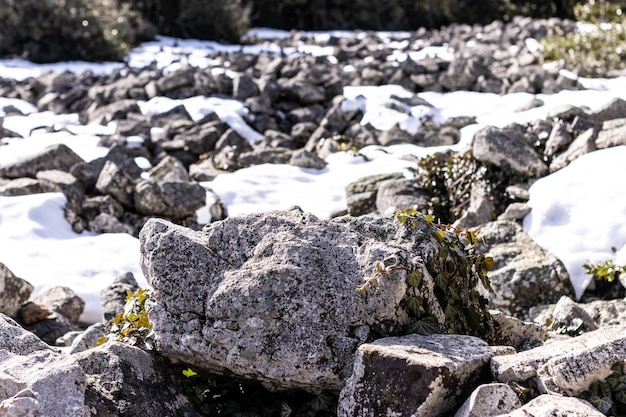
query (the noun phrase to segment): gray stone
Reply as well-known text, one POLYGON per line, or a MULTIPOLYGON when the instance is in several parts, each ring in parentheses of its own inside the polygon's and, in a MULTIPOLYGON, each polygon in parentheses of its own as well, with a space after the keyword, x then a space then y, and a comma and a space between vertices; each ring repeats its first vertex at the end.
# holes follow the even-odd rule
POLYGON ((158 182, 189 182, 189 176, 187 170, 179 160, 169 155, 164 157, 161 161, 149 171, 149 176, 151 180, 158 182))
MULTIPOLYGON (((423 277, 419 292, 422 302, 420 317, 427 315, 443 329, 458 325, 462 321, 448 321, 434 291, 434 276, 443 273, 444 264, 438 261, 439 242, 429 237, 440 229, 421 218, 415 218, 415 226, 379 216, 342 217, 325 222, 295 209, 287 212, 275 212, 233 217, 208 225, 202 234, 156 218, 149 220, 140 233, 142 270, 154 291, 154 301, 149 313, 156 336, 157 349, 166 356, 212 372, 227 373, 257 380, 272 388, 299 388, 313 391, 322 389, 339 390, 351 370, 353 354, 359 344, 369 341, 373 334, 384 335, 399 332, 413 321, 405 309, 403 300, 411 294, 406 282, 408 271, 420 271, 423 277), (382 269, 382 277, 377 273, 376 264, 382 269), (385 260, 394 267, 380 265, 385 260)), ((469 285, 476 285, 476 277, 457 275, 456 280, 461 294, 469 293, 469 285)), ((475 312, 479 327, 488 332, 486 318, 476 305, 467 305, 475 312)), ((452 245, 448 260, 454 262, 466 259, 459 246, 452 245)))
POLYGON ((579 135, 569 146, 567 150, 557 156, 550 164, 550 172, 555 172, 563 168, 576 159, 581 156, 596 150, 596 144, 597 132, 594 128, 590 128, 579 135))
POLYGON ((493 257, 495 264, 489 275, 493 292, 484 295, 489 299, 491 308, 497 309, 520 319, 528 319, 528 309, 538 304, 544 304, 556 302, 563 295, 574 296, 574 291, 567 272, 562 262, 553 255, 536 244, 529 235, 525 233, 519 224, 515 222, 501 220, 497 220, 478 227, 477 232, 480 238, 477 247, 478 251, 493 257))
POLYGON ((394 179, 401 179, 405 176, 400 173, 393 173, 389 174, 381 174, 365 177, 351 183, 346 186, 346 199, 348 215, 357 216, 375 211, 378 191, 381 184, 386 181, 394 179))
POLYGON ((527 203, 515 202, 508 205, 504 212, 498 216, 497 220, 521 221, 532 211, 531 207, 527 203))
POLYGON ((135 186, 134 193, 135 208, 139 213, 147 215, 163 216, 175 219, 184 219, 195 215, 196 210, 206 205, 206 191, 200 184, 188 182, 157 182, 150 180, 142 180, 135 186))
POLYGON ((74 359, 69 355, 56 353, 33 334, 25 330, 5 316, 0 316, 0 381, 0 416, 84 416, 85 375, 74 359))
POLYGON ((139 416, 144 415, 182 417, 194 417, 198 415, 186 396, 171 384, 169 376, 149 353, 138 348, 117 342, 108 342, 98 347, 71 355, 84 371, 86 384, 84 398, 86 411, 85 416, 139 416))
POLYGON ((476 227, 489 222, 493 220, 495 216, 495 207, 493 202, 493 198, 488 190, 488 187, 486 183, 482 181, 477 181, 471 185, 469 205, 458 220, 455 222, 455 226, 462 228, 469 228, 476 227))
POLYGON ((555 395, 540 395, 518 409, 506 414, 497 415, 500 417, 602 417, 604 415, 586 401, 578 398, 557 396, 555 395))
POLYGON ((258 96, 260 92, 259 88, 252 77, 244 74, 238 74, 233 80, 233 96, 235 99, 243 101, 251 97, 258 96))
POLYGON ((121 221, 116 217, 108 213, 100 213, 93 218, 88 221, 88 229, 94 232, 101 233, 121 233, 134 234, 134 227, 121 221))
POLYGON ((626 357, 626 326, 608 326, 595 331, 586 333, 576 337, 552 342, 539 347, 516 354, 496 357, 492 359, 491 368, 494 378, 501 382, 524 382, 534 377, 541 392, 574 396, 586 391, 593 382, 604 379, 612 373, 611 367, 616 363, 624 361, 626 357))
POLYGON ((308 168, 320 170, 325 168, 327 164, 325 160, 321 158, 316 154, 305 149, 301 149, 292 153, 289 163, 290 165, 304 168, 308 168))
POLYGON ((25 324, 24 328, 30 331, 39 337, 43 341, 50 345, 54 345, 57 339, 71 331, 81 330, 79 326, 73 323, 63 315, 55 312, 53 313, 39 320, 33 322, 29 324, 25 324))
POLYGON ((523 321, 505 314, 500 311, 494 310, 490 311, 493 320, 496 324, 496 330, 493 340, 494 344, 513 347, 518 351, 523 351, 531 349, 541 345, 549 338, 549 333, 545 326, 539 325, 535 323, 523 321))
POLYGON ((135 99, 124 99, 99 107, 94 103, 87 112, 88 123, 97 123, 105 125, 114 120, 123 119, 127 118, 128 114, 134 113, 141 114, 141 111, 135 99))
POLYGON ((559 299, 550 315, 550 328, 553 330, 558 330, 562 327, 578 327, 579 332, 597 330, 598 326, 584 308, 569 297, 564 296, 559 299))
POLYGON ((36 173, 36 177, 39 182, 41 187, 44 192, 61 192, 67 197, 68 203, 76 204, 79 206, 85 196, 85 191, 83 186, 78 179, 71 174, 60 170, 42 170, 36 173))
POLYGON ((378 187, 378 191, 375 196, 376 200, 376 209, 379 214, 391 214, 397 210, 401 210, 409 208, 415 208, 419 210, 424 210, 428 207, 431 196, 430 192, 424 187, 421 179, 411 178, 407 179, 402 173, 389 174, 387 179, 381 181, 378 187))
POLYGON ((548 174, 548 167, 537 152, 533 149, 531 145, 523 139, 502 129, 491 127, 486 127, 475 133, 472 146, 472 152, 475 158, 483 162, 491 162, 498 166, 507 164, 514 170, 525 175, 533 177, 540 177, 548 174))
POLYGON ((522 406, 522 404, 514 390, 506 384, 500 383, 494 383, 481 385, 474 390, 470 396, 456 413, 453 417, 487 417, 498 416, 502 414, 510 412, 522 406))
POLYGON ((73 339, 68 353, 73 354, 97 347, 99 340, 107 335, 108 326, 103 323, 95 323, 90 326, 82 332, 81 332, 73 339))
POLYGON ((481 377, 483 372, 489 365, 489 361, 498 352, 482 340, 475 337, 460 335, 435 335, 429 336, 412 335, 403 337, 392 337, 380 339, 360 346, 357 351, 352 374, 340 394, 337 417, 415 416, 420 417, 440 416, 455 409, 481 377))
POLYGON ((300 103, 304 105, 308 105, 323 102, 325 99, 324 89, 304 79, 296 78, 298 77, 290 79, 281 78, 277 81, 283 93, 286 98, 300 103))
POLYGON ((104 165, 99 175, 95 186, 98 191, 103 194, 107 194, 115 198, 118 202, 127 207, 133 207, 133 190, 135 183, 135 179, 113 161, 107 160, 104 165))
POLYGON ((248 141, 232 129, 228 129, 220 138, 216 144, 213 159, 213 163, 217 168, 229 171, 238 169, 240 166, 238 158, 241 153, 251 151, 252 148, 248 141))
POLYGON ((124 310, 125 300, 129 292, 132 293, 136 292, 139 288, 138 284, 132 272, 128 272, 115 278, 112 283, 101 291, 101 302, 104 322, 108 322, 124 310))
POLYGON ((172 91, 184 87, 194 85, 194 75, 195 69, 191 67, 185 67, 163 76, 159 78, 156 84, 158 92, 166 94, 171 94, 172 91))
POLYGON ((34 288, 30 283, 23 279, 15 276, 10 269, 0 262, 0 313, 5 314, 11 317, 16 317, 22 305, 30 296, 34 288))
POLYGON ((49 309, 62 315, 69 319, 73 323, 78 323, 80 317, 84 310, 85 304, 84 300, 77 295, 73 290, 67 287, 59 286, 54 286, 44 290, 31 299, 32 302, 48 307, 49 309))
POLYGON ((620 98, 614 98, 609 102, 604 105, 600 108, 595 111, 591 112, 589 115, 592 119, 598 122, 603 122, 614 119, 626 118, 626 101, 620 98))
POLYGON ((602 149, 617 146, 626 145, 626 117, 621 119, 616 119, 603 123, 602 128, 599 132, 595 144, 598 149, 602 149))
POLYGON ((79 163, 84 163, 85 161, 67 146, 63 144, 58 144, 49 146, 37 153, 26 157, 17 162, 0 167, 0 177, 10 178, 14 178, 28 177, 35 178, 37 173, 44 170, 57 170, 69 172, 72 167, 79 163))
POLYGON ((562 122, 558 122, 554 124, 547 141, 545 145, 544 155, 548 156, 552 156, 561 151, 565 149, 570 145, 573 140, 572 134, 568 128, 567 124, 562 122))
POLYGON ((43 191, 41 185, 39 181, 35 179, 24 177, 26 178, 17 178, 0 185, 0 196, 16 196, 33 194, 42 193, 43 191))

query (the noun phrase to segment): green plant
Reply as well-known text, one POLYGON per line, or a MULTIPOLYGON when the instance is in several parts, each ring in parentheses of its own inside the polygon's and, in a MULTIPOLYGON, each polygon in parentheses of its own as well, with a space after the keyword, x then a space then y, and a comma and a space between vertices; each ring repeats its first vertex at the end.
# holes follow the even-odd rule
POLYGON ((622 274, 626 274, 626 266, 619 266, 615 264, 612 260, 607 260, 605 261, 599 262, 596 264, 584 264, 583 267, 588 275, 591 275, 597 281, 603 281, 608 283, 612 283, 617 279, 618 281, 622 274))
POLYGON ((401 264, 399 259, 392 257, 375 263, 373 275, 357 288, 358 292, 365 295, 376 288, 383 279, 398 270, 406 270, 406 293, 401 304, 411 320, 402 332, 406 334, 415 333, 427 335, 440 332, 474 335, 487 339, 491 338, 494 325, 487 307, 488 300, 479 293, 476 287, 479 281, 487 291, 491 290, 487 270, 494 265, 492 258, 480 253, 476 249, 478 238, 475 232, 468 229, 460 229, 447 224, 435 224, 431 215, 424 216, 418 210, 409 209, 396 212, 395 217, 404 226, 424 230, 437 244, 439 251, 434 257, 426 262, 423 269, 401 264), (435 286, 432 290, 436 300, 429 300, 429 289, 424 284, 424 277, 426 273, 433 277, 435 286), (438 319, 436 310, 442 311, 443 316, 438 319), (439 307, 432 305, 433 301, 437 303, 439 307))
POLYGON ((622 416, 626 415, 626 362, 618 362, 611 368, 612 372, 607 378, 592 383, 587 391, 583 392, 580 397, 588 401, 601 412, 608 416, 622 416))
POLYGON ((118 341, 139 347, 145 350, 153 350, 155 336, 144 304, 150 295, 150 290, 140 288, 135 293, 127 292, 126 302, 123 311, 117 314, 112 320, 111 326, 109 330, 109 334, 98 341, 99 344, 112 340, 118 341))
POLYGON ((604 1, 589 0, 585 3, 577 5, 574 9, 575 17, 578 22, 587 22, 587 26, 581 29, 565 33, 557 27, 551 34, 542 40, 543 53, 545 61, 561 61, 565 67, 581 76, 603 76, 612 70, 618 70, 626 68, 626 49, 623 45, 626 40, 626 27, 622 24, 623 12, 620 6, 604 1))

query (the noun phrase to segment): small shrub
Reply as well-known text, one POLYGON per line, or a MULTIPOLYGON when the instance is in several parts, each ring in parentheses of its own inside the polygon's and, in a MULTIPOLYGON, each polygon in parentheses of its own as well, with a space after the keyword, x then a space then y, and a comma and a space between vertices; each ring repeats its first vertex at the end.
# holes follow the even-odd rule
POLYGON ((153 350, 155 336, 144 304, 150 295, 150 290, 140 288, 135 293, 127 292, 126 303, 123 311, 116 315, 113 319, 109 330, 109 334, 99 340, 99 344, 112 340, 118 341, 147 350, 153 350))
POLYGON ((136 13, 131 12, 126 6, 119 6, 112 0, 52 0, 48 1, 30 0, 0 0, 0 40, 0 56, 20 56, 39 63, 73 60, 102 61, 121 61, 128 52, 131 47, 154 36, 155 30, 136 13))
POLYGON ((612 260, 606 260, 608 261, 599 262, 596 264, 584 264, 583 267, 585 269, 587 274, 592 276, 597 281, 604 281, 608 283, 611 283, 619 279, 622 274, 626 274, 626 266, 620 266, 616 265, 612 260))
POLYGON ((232 0, 228 1, 216 0, 184 0, 180 2, 179 13, 176 19, 176 23, 177 29, 183 37, 188 38, 216 40, 230 42, 239 42, 240 38, 249 29, 250 7, 246 5, 240 0, 232 0))
POLYGON ((612 71, 626 69, 626 26, 622 25, 623 15, 621 7, 603 2, 597 2, 591 0, 587 3, 577 5, 574 9, 577 22, 587 22, 587 26, 580 30, 564 33, 558 28, 554 29, 553 33, 542 40, 543 53, 545 61, 560 61, 564 67, 582 76, 605 76, 612 71))

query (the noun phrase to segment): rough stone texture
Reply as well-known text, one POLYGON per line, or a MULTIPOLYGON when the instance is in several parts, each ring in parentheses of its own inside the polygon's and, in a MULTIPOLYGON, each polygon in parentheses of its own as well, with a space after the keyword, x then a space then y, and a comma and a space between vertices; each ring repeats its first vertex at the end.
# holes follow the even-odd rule
POLYGON ((376 193, 376 209, 380 214, 384 214, 408 208, 416 208, 421 211, 426 208, 431 197, 430 193, 427 189, 423 188, 423 182, 419 179, 414 178, 408 179, 401 174, 394 174, 396 177, 381 182, 376 193))
POLYGON ((507 163, 513 170, 532 177, 540 177, 548 174, 548 167, 542 159, 540 155, 535 152, 530 143, 521 138, 502 129, 489 126, 477 132, 474 136, 472 147, 472 152, 475 158, 483 162, 491 162, 499 166, 507 163))
POLYGON ((30 300, 35 303, 43 305, 49 308, 53 311, 63 315, 73 323, 78 323, 80 315, 84 312, 85 303, 73 290, 67 287, 57 286, 46 289, 30 300))
POLYGON ((611 367, 616 363, 622 361, 626 358, 626 326, 609 326, 576 337, 548 343, 544 345, 515 355, 501 356, 492 359, 491 368, 494 378, 501 382, 518 382, 525 381, 531 378, 536 378, 540 390, 545 393, 554 393, 574 396, 587 390, 592 382, 606 378, 612 372, 611 367))
POLYGON ((589 115, 592 119, 598 122, 603 122, 614 119, 625 118, 626 116, 626 101, 620 98, 615 98, 598 109, 589 115))
POLYGON ((497 325, 497 331, 495 332, 494 343, 499 345, 510 346, 514 347, 518 351, 525 351, 541 345, 548 339, 549 335, 547 329, 543 326, 539 325, 535 323, 525 322, 496 310, 491 311, 492 318, 497 325))
POLYGON ((69 332, 72 331, 80 330, 80 328, 63 315, 58 313, 53 312, 53 313, 41 319, 24 326, 28 330, 35 334, 42 340, 50 345, 55 345, 57 339, 69 332))
POLYGON ((86 377, 85 402, 86 416, 152 416, 193 417, 197 414, 187 398, 172 385, 169 376, 159 366, 149 353, 135 347, 116 342, 110 342, 98 347, 72 355, 83 370, 86 377))
POLYGON ((429 336, 413 335, 402 337, 392 337, 380 339, 360 346, 357 351, 352 374, 340 395, 337 417, 348 417, 409 416, 422 417, 442 415, 456 407, 471 390, 473 383, 480 380, 488 366, 490 358, 497 354, 496 350, 480 339, 471 336, 455 335, 436 335, 429 336))
POLYGON ((85 416, 83 407, 85 386, 85 375, 74 359, 70 355, 56 353, 34 335, 20 327, 17 323, 5 316, 0 316, 0 386, 0 416, 85 416))
POLYGON ((109 195, 115 198, 120 203, 127 207, 133 207, 133 196, 134 178, 132 177, 116 163, 110 160, 107 160, 99 174, 95 187, 100 193, 109 195))
POLYGON ((604 415, 586 401, 576 398, 551 395, 541 395, 519 408, 509 413, 496 416, 499 417, 602 417, 604 415))
POLYGON ((557 156, 550 164, 550 172, 555 172, 563 168, 576 159, 581 156, 596 150, 596 144, 595 142, 598 135, 596 130, 593 128, 589 128, 578 136, 569 146, 567 150, 557 156))
POLYGON ((5 314, 11 317, 15 317, 23 304, 30 296, 34 288, 33 286, 24 279, 16 277, 9 268, 0 262, 0 313, 5 314))
POLYGON ((35 178, 37 172, 47 170, 59 170, 69 172, 71 167, 79 163, 84 163, 85 161, 67 146, 63 144, 57 144, 49 146, 37 153, 26 157, 17 162, 0 167, 0 177, 10 178, 14 179, 22 177, 28 177, 35 178))
POLYGON ((380 185, 385 181, 395 179, 401 179, 405 176, 400 173, 393 173, 389 174, 381 174, 365 177, 351 183, 346 186, 346 199, 348 215, 357 216, 375 211, 377 197, 380 185))
POLYGON ((497 309, 520 319, 528 319, 528 309, 539 303, 547 304, 556 302, 562 295, 574 296, 574 291, 567 272, 562 262, 539 246, 526 234, 518 223, 504 220, 497 220, 476 228, 481 238, 477 246, 479 251, 493 257, 495 264, 493 269, 488 272, 493 292, 484 295, 489 299, 491 308, 497 309))
POLYGON ((554 124, 544 148, 544 155, 551 157, 560 151, 567 149, 567 148, 573 140, 572 134, 568 127, 568 124, 562 122, 558 122, 554 124))
POLYGON ((475 389, 459 410, 455 413, 454 417, 491 417, 510 412, 522 406, 522 404, 514 390, 506 384, 499 383, 481 385, 475 389))
POLYGON ((108 287, 104 288, 101 292, 102 317, 104 322, 108 322, 124 309, 125 301, 128 292, 132 293, 136 292, 139 288, 138 284, 132 272, 128 272, 115 278, 113 282, 108 287))
POLYGON ((531 212, 531 207, 527 203, 515 202, 508 205, 504 212, 498 216, 497 220, 518 221, 522 221, 525 217, 525 216, 531 212))
POLYGON ((594 321, 584 308, 569 297, 563 295, 556 304, 551 314, 552 329, 558 329, 559 326, 568 326, 573 324, 576 319, 581 324, 580 331, 590 331, 597 330, 598 327, 594 321))
POLYGON ((206 205, 206 190, 199 183, 183 182, 157 182, 150 180, 142 180, 136 186, 134 192, 135 209, 139 212, 146 215, 164 216, 176 219, 182 219, 195 215, 196 210, 206 205))
POLYGON ((68 353, 72 354, 85 351, 86 350, 94 348, 98 346, 98 340, 103 337, 107 335, 107 326, 103 323, 96 323, 85 329, 85 331, 81 332, 72 340, 69 351, 68 353))
POLYGON ((43 192, 41 185, 39 181, 35 179, 24 177, 26 178, 18 178, 8 182, 4 184, 0 184, 0 196, 14 196, 34 194, 43 192))
POLYGON ((470 201, 469 205, 460 218, 455 222, 455 226, 462 228, 472 228, 489 222, 494 219, 495 207, 493 202, 493 198, 490 194, 486 183, 481 181, 472 184, 470 194, 470 201))
POLYGON ((602 149, 617 146, 626 145, 626 118, 621 118, 604 122, 596 140, 595 144, 598 149, 602 149))
MULTIPOLYGON (((208 225, 203 234, 157 219, 149 220, 140 233, 142 271, 154 289, 152 306, 149 312, 159 351, 165 355, 213 372, 233 374, 258 380, 273 388, 331 389, 338 390, 349 375, 354 352, 359 344, 369 341, 373 335, 390 335, 411 322, 402 302, 406 296, 408 269, 423 272, 422 296, 424 308, 442 325, 446 325, 443 309, 434 295, 434 276, 443 270, 438 260, 439 242, 430 237, 438 229, 429 222, 418 221, 415 228, 392 219, 377 216, 345 217, 324 221, 295 209, 287 212, 272 212, 231 218, 208 225), (388 259, 397 266, 382 276, 375 275, 375 264, 388 259), (354 290, 367 282, 370 290, 364 294, 354 290)), ((469 291, 470 282, 476 283, 475 278, 458 276, 459 292, 469 291)), ((451 250, 449 260, 466 256, 451 250)))

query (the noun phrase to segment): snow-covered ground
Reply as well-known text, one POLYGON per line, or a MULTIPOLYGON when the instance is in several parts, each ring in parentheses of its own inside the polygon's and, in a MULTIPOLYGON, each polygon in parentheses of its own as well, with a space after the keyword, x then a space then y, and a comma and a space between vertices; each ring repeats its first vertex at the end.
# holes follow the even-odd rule
MULTIPOLYGON (((118 275, 128 271, 133 272, 142 286, 147 285, 139 266, 139 245, 137 239, 125 234, 74 233, 63 217, 64 196, 52 193, 17 197, 0 197, 0 260, 16 274, 32 283, 36 293, 49 286, 63 285, 71 288, 86 300, 87 307, 82 319, 91 322, 100 320, 99 292, 118 275)), ((590 280, 582 268, 583 263, 609 259, 626 264, 626 146, 594 152, 579 159, 566 168, 536 182, 530 189, 532 212, 524 221, 524 228, 538 243, 558 256, 565 263, 579 297, 590 280)), ((203 183, 218 193, 231 215, 287 208, 295 204, 323 219, 346 209, 345 186, 359 177, 385 172, 398 172, 414 165, 401 157, 408 154, 419 156, 442 150, 411 145, 396 145, 388 147, 367 147, 361 151, 368 159, 344 151, 327 157, 328 166, 322 170, 304 169, 286 165, 261 165, 218 176, 214 181, 203 183)), ((427 113, 441 121, 453 116, 475 116, 478 123, 463 129, 461 142, 453 147, 462 151, 469 146, 474 132, 486 125, 502 126, 514 122, 522 123, 545 117, 548 111, 562 103, 597 108, 616 97, 626 98, 626 78, 580 80, 591 89, 584 91, 566 91, 552 95, 537 95, 546 105, 526 111, 519 110, 534 96, 525 93, 498 95, 472 92, 436 93, 420 93, 420 97, 431 103, 433 107, 413 108, 411 114, 398 113, 382 105, 393 94, 400 96, 412 94, 398 86, 348 87, 344 90, 345 105, 357 106, 365 111, 363 123, 370 123, 380 129, 387 129, 396 123, 410 131, 416 129, 419 117, 427 113)), ((9 163, 54 143, 65 143, 87 161, 105 155, 106 149, 97 146, 97 135, 112 133, 116 124, 80 126, 77 115, 55 115, 49 112, 38 113, 36 108, 27 102, 0 97, 0 117, 4 116, 3 108, 9 104, 18 108, 27 116, 5 116, 4 126, 23 135, 25 139, 0 139, 0 165, 9 163), (65 132, 45 133, 45 126, 67 127, 65 132)), ((177 41, 170 38, 159 38, 132 51, 127 60, 130 65, 139 67, 154 61, 162 68, 177 69, 181 57, 192 65, 215 66, 206 53, 220 47, 240 50, 240 46, 223 46, 211 42, 177 41)), ((160 113, 182 102, 195 120, 212 111, 251 141, 261 136, 243 123, 242 115, 247 111, 241 102, 207 97, 195 97, 180 101, 158 97, 140 105, 143 113, 160 113)), ((21 60, 0 60, 0 77, 22 79, 49 71, 81 71, 88 69, 100 73, 119 68, 120 64, 63 63, 47 65, 37 65, 21 60)), ((285 52, 328 56, 329 49, 303 46, 285 52)), ((247 47, 250 53, 276 48, 270 41, 247 47)), ((434 49, 420 52, 445 57, 447 50, 434 49)), ((199 210, 199 220, 208 221, 208 212, 199 210)), ((269 31, 258 31, 257 39, 264 40, 269 31)), ((403 59, 399 54, 389 59, 403 59)))

